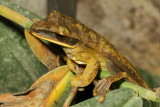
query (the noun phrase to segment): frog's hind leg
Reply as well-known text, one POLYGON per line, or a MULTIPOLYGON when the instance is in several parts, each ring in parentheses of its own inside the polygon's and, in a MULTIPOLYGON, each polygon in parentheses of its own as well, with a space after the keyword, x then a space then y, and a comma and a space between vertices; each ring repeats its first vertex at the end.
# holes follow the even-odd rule
POLYGON ((120 72, 115 75, 110 76, 103 79, 99 80, 95 87, 93 91, 93 95, 95 96, 100 95, 100 97, 98 101, 101 102, 103 102, 106 94, 108 92, 110 87, 112 83, 117 81, 123 78, 126 78, 131 81, 133 81, 135 80, 126 73, 128 72, 120 72))

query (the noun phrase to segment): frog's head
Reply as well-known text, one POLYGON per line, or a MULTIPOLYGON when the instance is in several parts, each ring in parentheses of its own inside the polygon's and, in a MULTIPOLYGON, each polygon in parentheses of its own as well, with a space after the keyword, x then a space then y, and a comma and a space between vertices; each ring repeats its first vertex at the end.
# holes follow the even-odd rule
MULTIPOLYGON (((70 30, 69 32, 68 26, 70 26, 69 21, 71 20, 62 20, 64 19, 60 16, 63 15, 57 11, 53 11, 47 18, 35 23, 31 26, 30 31, 33 35, 41 39, 46 40, 59 45, 66 47, 71 47, 75 46, 78 42, 79 40, 74 37, 69 36, 70 34, 70 30)), ((67 19, 70 18, 69 16, 67 19)), ((67 17, 66 15, 65 17, 67 17)))

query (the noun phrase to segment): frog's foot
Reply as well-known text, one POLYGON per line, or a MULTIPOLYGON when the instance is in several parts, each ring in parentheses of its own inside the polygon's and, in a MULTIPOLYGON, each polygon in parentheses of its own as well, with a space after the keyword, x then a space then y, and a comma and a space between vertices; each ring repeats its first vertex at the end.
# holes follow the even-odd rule
POLYGON ((109 90, 110 86, 112 83, 111 79, 112 80, 109 76, 108 78, 105 78, 101 80, 99 80, 95 87, 93 91, 93 95, 95 96, 100 95, 100 98, 97 100, 101 103, 104 102, 105 96, 106 94, 109 90))
POLYGON ((93 95, 95 96, 100 95, 100 98, 97 100, 101 103, 104 102, 105 96, 107 92, 108 92, 110 87, 112 83, 119 80, 123 78, 126 78, 127 77, 127 73, 125 72, 121 72, 115 75, 111 76, 110 76, 98 81, 98 82, 95 87, 93 91, 93 95))

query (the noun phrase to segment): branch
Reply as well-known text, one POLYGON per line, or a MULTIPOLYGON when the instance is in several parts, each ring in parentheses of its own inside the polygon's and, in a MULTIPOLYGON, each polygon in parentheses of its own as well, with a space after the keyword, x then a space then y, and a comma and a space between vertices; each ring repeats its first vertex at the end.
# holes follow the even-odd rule
MULTIPOLYGON (((120 88, 130 88, 136 91, 139 95, 139 96, 148 100, 154 101, 155 102, 160 103, 160 99, 158 97, 157 99, 156 92, 154 92, 151 90, 141 87, 130 82, 125 81, 121 83, 120 88)), ((110 76, 111 74, 110 73, 105 71, 101 71, 100 74, 100 78, 104 78, 110 76)))
POLYGON ((18 24, 26 29, 27 29, 31 28, 29 27, 34 23, 29 19, 14 11, 4 6, 0 5, 0 15, 18 24))

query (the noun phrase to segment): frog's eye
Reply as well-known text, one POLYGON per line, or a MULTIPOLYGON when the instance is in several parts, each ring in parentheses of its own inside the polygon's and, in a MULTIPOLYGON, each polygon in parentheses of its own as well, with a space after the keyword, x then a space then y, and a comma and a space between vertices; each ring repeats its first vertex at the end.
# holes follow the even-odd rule
POLYGON ((71 38, 67 41, 71 44, 69 45, 74 45, 78 43, 79 40, 75 38, 69 37, 71 38))
POLYGON ((59 40, 64 43, 71 45, 76 45, 74 44, 78 43, 78 39, 71 37, 69 37, 61 35, 56 34, 56 36, 55 36, 57 40, 59 40))
POLYGON ((53 32, 40 30, 36 30, 36 32, 32 32, 32 34, 41 39, 43 39, 51 42, 54 43, 58 44, 62 46, 69 47, 73 46, 78 43, 79 40, 75 38, 61 35, 57 34, 53 32))

